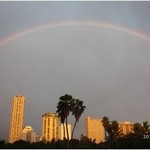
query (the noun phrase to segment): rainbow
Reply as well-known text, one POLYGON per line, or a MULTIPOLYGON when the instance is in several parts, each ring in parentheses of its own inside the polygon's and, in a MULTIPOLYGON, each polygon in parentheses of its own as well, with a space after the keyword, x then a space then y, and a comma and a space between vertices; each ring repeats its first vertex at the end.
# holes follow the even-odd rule
POLYGON ((135 36, 142 39, 150 42, 150 36, 145 34, 146 33, 143 33, 139 31, 129 28, 125 26, 111 23, 107 22, 103 22, 89 21, 67 21, 65 22, 61 22, 45 24, 43 25, 37 26, 33 28, 28 29, 14 34, 0 41, 0 47, 6 45, 4 44, 8 44, 8 43, 21 37, 38 31, 51 28, 56 28, 66 26, 89 26, 99 28, 104 28, 113 30, 117 30, 118 31, 127 33, 133 36, 135 36))

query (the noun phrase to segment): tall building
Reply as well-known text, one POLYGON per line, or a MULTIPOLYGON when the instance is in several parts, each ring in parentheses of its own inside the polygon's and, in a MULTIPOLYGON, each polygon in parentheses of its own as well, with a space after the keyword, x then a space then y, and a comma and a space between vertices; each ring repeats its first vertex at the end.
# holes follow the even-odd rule
POLYGON ((57 140, 58 138, 58 116, 54 113, 53 113, 47 112, 49 113, 44 113, 46 114, 42 115, 42 139, 47 142, 47 141, 51 141, 53 139, 57 140))
POLYGON ((10 124, 9 139, 9 143, 12 143, 18 140, 19 140, 23 127, 24 115, 24 110, 25 98, 26 97, 22 96, 18 95, 20 96, 14 96, 13 103, 12 101, 12 106, 11 119, 10 124))
POLYGON ((130 132, 133 133, 133 128, 134 124, 129 122, 121 122, 119 123, 119 127, 120 129, 122 134, 129 134, 130 132))
POLYGON ((28 141, 31 143, 34 142, 38 142, 38 137, 36 133, 31 126, 26 126, 22 131, 20 138, 21 140, 28 141))
MULTIPOLYGON (((62 123, 59 127, 59 139, 63 140, 64 138, 64 130, 63 125, 62 123)), ((71 126, 72 125, 68 124, 68 129, 69 139, 71 139, 71 126)), ((67 135, 66 124, 64 124, 65 126, 65 137, 67 140, 67 135)))
POLYGON ((96 143, 103 142, 104 142, 104 128, 101 122, 102 119, 97 119, 89 117, 87 117, 86 120, 86 135, 87 137, 92 139, 93 141, 95 138, 96 142, 95 140, 96 143))

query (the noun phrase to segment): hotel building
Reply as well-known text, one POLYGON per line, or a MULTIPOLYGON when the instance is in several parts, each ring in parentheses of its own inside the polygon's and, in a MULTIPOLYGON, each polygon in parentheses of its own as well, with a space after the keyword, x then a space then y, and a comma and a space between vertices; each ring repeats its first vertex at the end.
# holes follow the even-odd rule
POLYGON ((26 97, 22 96, 18 95, 20 96, 14 96, 14 98, 12 104, 12 108, 11 117, 10 124, 9 139, 9 143, 12 143, 19 140, 23 127, 24 116, 24 112, 25 98, 26 97))
POLYGON ((86 119, 86 135, 87 137, 92 139, 93 141, 95 138, 96 142, 95 140, 96 143, 104 142, 104 128, 101 122, 102 119, 100 119, 92 118, 88 116, 86 119))
POLYGON ((47 142, 52 140, 53 139, 57 140, 58 138, 58 116, 54 113, 53 113, 47 112, 49 113, 44 113, 46 114, 42 115, 42 140, 46 141, 47 142))

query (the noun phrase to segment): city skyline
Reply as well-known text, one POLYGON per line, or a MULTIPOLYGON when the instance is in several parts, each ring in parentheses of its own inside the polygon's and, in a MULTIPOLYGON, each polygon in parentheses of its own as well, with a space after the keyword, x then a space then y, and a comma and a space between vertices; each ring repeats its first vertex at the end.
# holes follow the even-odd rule
MULTIPOLYGON (((56 2, 58 1, 50 2, 7 2, 1 1, 0 4, 0 92, 0 117, 2 121, 0 128, 0 139, 8 140, 11 106, 11 100, 14 95, 19 93, 26 97, 24 124, 30 125, 34 128, 38 135, 41 133, 42 120, 41 115, 47 112, 56 112, 56 106, 59 100, 59 97, 65 94, 69 94, 76 98, 83 100, 86 107, 87 108, 81 117, 75 133, 76 138, 80 137, 81 133, 85 135, 84 125, 86 116, 93 116, 97 118, 101 118, 107 116, 120 122, 126 120, 130 122, 135 122, 150 121, 149 112, 150 100, 150 82, 149 78, 150 72, 149 67, 150 61, 149 57, 150 53, 150 27, 149 29, 150 20, 149 16, 150 10, 150 2, 127 2, 125 1, 107 2, 100 1, 90 2, 56 2)), ((75 118, 69 117, 70 124, 73 124, 75 118)))
MULTIPOLYGON (((45 142, 50 141, 54 138, 54 139, 58 140, 59 139, 63 140, 64 133, 63 124, 61 124, 60 119, 61 118, 58 118, 57 114, 52 112, 48 112, 42 115, 42 128, 41 126, 42 131, 41 135, 37 135, 36 133, 31 126, 27 125, 29 126, 23 124, 24 112, 25 97, 20 95, 16 95, 13 100, 12 103, 12 113, 11 115, 12 117, 10 121, 10 127, 9 142, 12 143, 19 140, 23 140, 31 142, 45 141, 45 142), (18 123, 18 119, 19 117, 19 121, 18 123), (14 127, 15 125, 15 129, 14 127)), ((103 142, 104 142, 105 138, 104 131, 105 133, 104 128, 102 124, 102 118, 95 118, 88 116, 86 118, 85 129, 86 133, 85 136, 86 136, 90 139, 95 140, 96 143, 103 142)), ((133 132, 133 127, 134 123, 133 123, 125 121, 123 122, 117 122, 119 123, 119 127, 121 131, 121 133, 125 135, 131 133, 129 132, 133 132)), ((71 139, 71 126, 69 123, 68 126, 69 139, 71 139)), ((66 129, 66 124, 64 124, 65 126, 65 137, 67 136, 66 129)))
MULTIPOLYGON (((58 140, 60 139, 63 140, 64 132, 63 126, 60 121, 60 119, 57 114, 58 113, 48 112, 42 115, 42 122, 41 131, 42 131, 40 135, 37 135, 36 133, 31 126, 23 124, 24 112, 25 97, 20 95, 16 95, 13 100, 12 103, 12 111, 10 123, 10 129, 9 138, 8 142, 13 143, 16 141, 21 140, 29 141, 30 143, 35 142, 42 141, 49 142, 53 139, 58 140)), ((90 139, 95 140, 96 143, 104 142, 105 140, 105 130, 102 123, 102 118, 97 118, 89 116, 87 116, 85 122, 85 132, 86 132, 85 136, 86 136, 90 139)), ((133 122, 124 121, 122 122, 118 122, 118 126, 121 134, 126 135, 130 133, 134 133, 134 132, 133 128, 134 124, 133 122)), ((71 126, 72 125, 68 124, 68 131, 69 139, 71 139, 71 126)), ((66 124, 64 124, 65 126, 65 137, 67 136, 66 129, 66 124)), ((82 132, 81 135, 83 135, 82 132)))

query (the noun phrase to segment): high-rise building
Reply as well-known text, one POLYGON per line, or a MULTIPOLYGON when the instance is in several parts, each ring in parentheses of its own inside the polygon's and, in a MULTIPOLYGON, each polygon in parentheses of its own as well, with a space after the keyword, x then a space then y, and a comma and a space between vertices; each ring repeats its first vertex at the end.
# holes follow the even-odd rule
POLYGON ((95 140, 96 143, 104 142, 104 128, 101 122, 102 119, 94 119, 96 118, 87 117, 86 120, 86 135, 87 137, 92 139, 93 141, 95 138, 96 142, 95 140))
POLYGON ((25 97, 23 96, 17 95, 19 96, 14 96, 13 103, 12 101, 12 106, 11 119, 10 124, 9 139, 9 143, 12 143, 19 140, 23 127, 24 115, 24 111, 25 97))
POLYGON ((20 139, 25 141, 29 141, 30 143, 34 142, 38 142, 38 137, 36 133, 31 126, 26 126, 22 131, 20 139))
POLYGON ((133 133, 133 128, 134 124, 129 122, 120 122, 119 125, 119 129, 120 129, 122 134, 126 134, 124 135, 131 133, 129 132, 133 133))
MULTIPOLYGON (((59 139, 63 140, 64 139, 64 135, 67 140, 67 135, 66 124, 64 124, 65 127, 64 127, 63 129, 63 124, 62 123, 59 127, 59 139), (64 130, 65 128, 65 136, 64 134, 64 130)), ((69 139, 71 139, 71 126, 72 125, 68 124, 68 129, 69 139)))
POLYGON ((46 112, 43 116, 42 114, 42 139, 47 142, 47 141, 51 141, 53 139, 57 140, 58 138, 58 116, 54 113, 50 113, 51 112, 47 113, 46 112))

